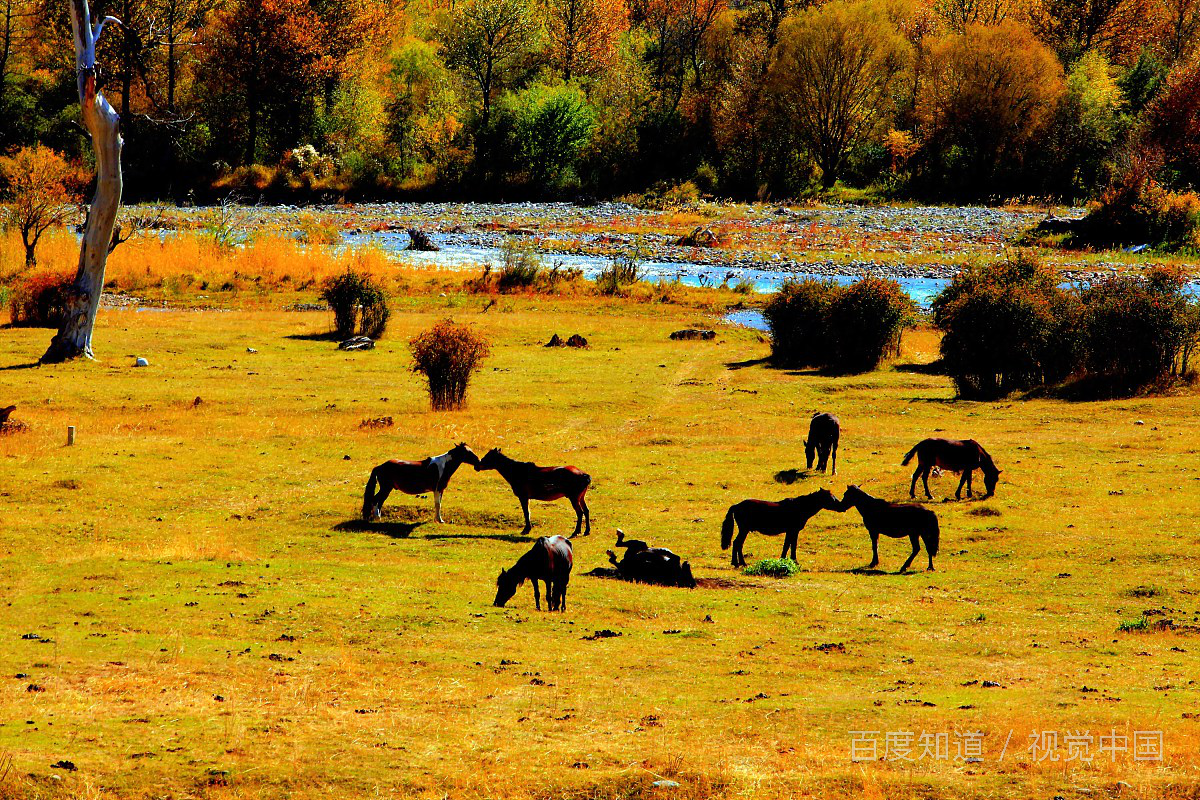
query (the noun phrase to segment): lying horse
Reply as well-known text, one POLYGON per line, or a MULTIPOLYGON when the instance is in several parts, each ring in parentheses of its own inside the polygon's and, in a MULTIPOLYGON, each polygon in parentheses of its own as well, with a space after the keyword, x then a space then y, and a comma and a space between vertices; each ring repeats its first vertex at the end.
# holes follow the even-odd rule
POLYGON ((956 499, 960 499, 964 483, 967 488, 968 497, 972 496, 972 473, 976 468, 982 471, 987 492, 985 497, 993 497, 1000 472, 987 452, 975 440, 952 440, 940 438, 929 438, 920 442, 905 455, 902 466, 907 466, 915 454, 919 464, 913 474, 910 489, 910 497, 915 497, 915 489, 918 478, 922 478, 927 498, 932 499, 928 482, 930 473, 935 466, 945 470, 963 473, 955 494, 956 499))
POLYGON ((652 547, 640 540, 625 540, 622 531, 618 530, 616 546, 625 548, 625 553, 619 562, 613 550, 606 551, 610 561, 622 579, 630 581, 695 589, 696 583, 691 571, 690 563, 682 561, 680 557, 666 548, 652 547))
POLYGON ((817 459, 817 469, 825 473, 831 453, 832 455, 832 473, 836 475, 837 448, 840 436, 840 423, 837 416, 827 413, 818 413, 811 418, 808 436, 804 443, 806 455, 807 469, 812 470, 815 455, 817 459))
POLYGON ((381 518, 383 503, 394 488, 413 495, 434 492, 436 522, 442 523, 441 508, 442 495, 450 479, 462 462, 478 465, 479 459, 465 443, 460 443, 444 454, 417 461, 390 460, 373 469, 365 488, 362 515, 364 522, 381 518), (377 495, 374 489, 378 483, 380 488, 377 495))
POLYGON ((878 539, 880 535, 896 538, 909 537, 913 551, 899 571, 905 572, 920 551, 919 541, 924 541, 928 557, 928 570, 934 570, 933 557, 937 554, 939 545, 939 524, 936 514, 931 510, 919 505, 907 504, 895 504, 871 496, 852 484, 847 489, 840 505, 836 510, 845 511, 852 507, 857 508, 871 538, 873 558, 867 569, 878 567, 878 539))
POLYGON ((810 494, 775 502, 751 499, 745 500, 730 507, 724 520, 721 533, 722 550, 727 549, 733 544, 732 563, 735 568, 746 564, 742 551, 743 544, 750 530, 769 535, 787 534, 780 558, 786 558, 790 549, 792 559, 795 560, 798 534, 805 526, 808 520, 822 509, 841 510, 837 499, 828 489, 822 489, 810 494), (739 531, 735 542, 733 538, 735 521, 739 531))
POLYGON ((539 581, 545 582, 549 611, 565 611, 565 595, 573 563, 573 553, 571 544, 565 537, 557 536, 538 538, 529 552, 521 557, 511 569, 501 571, 497 579, 497 591, 493 604, 497 607, 504 607, 508 600, 512 598, 518 588, 527 579, 532 581, 536 609, 540 611, 539 581))
POLYGON ((475 466, 476 471, 496 469, 509 484, 521 504, 525 522, 522 535, 528 534, 532 526, 528 506, 529 500, 550 501, 566 498, 570 501, 577 515, 577 523, 571 538, 578 536, 585 519, 586 523, 585 535, 590 535, 590 512, 585 501, 585 494, 591 482, 590 476, 573 466, 553 467, 541 467, 529 462, 520 462, 507 457, 498 447, 488 452, 475 466))

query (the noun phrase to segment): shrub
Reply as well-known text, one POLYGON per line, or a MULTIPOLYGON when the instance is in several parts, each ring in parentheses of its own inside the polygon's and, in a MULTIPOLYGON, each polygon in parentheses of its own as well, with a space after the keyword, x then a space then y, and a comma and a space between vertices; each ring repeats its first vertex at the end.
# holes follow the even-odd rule
POLYGON ((616 295, 621 293, 624 287, 636 284, 642 278, 639 259, 636 254, 628 253, 613 257, 608 266, 599 273, 596 279, 597 290, 606 295, 616 295))
POLYGON ((1152 177, 1159 163, 1157 156, 1143 156, 1134 159, 1130 167, 1102 193, 1097 203, 1093 205, 1087 217, 1080 221, 1076 234, 1069 243, 1075 245, 1107 246, 1133 244, 1149 244, 1162 251, 1200 251, 1200 196, 1192 192, 1176 192, 1168 190, 1152 177))
POLYGON ((385 331, 390 315, 386 296, 378 283, 367 274, 350 268, 345 273, 326 279, 320 296, 333 310, 335 331, 339 337, 345 338, 358 334, 365 335, 373 339, 380 337, 385 331))
POLYGON ((969 266, 960 271, 931 304, 936 326, 944 332, 940 349, 947 369, 960 396, 979 399, 998 398, 1014 391, 1063 380, 1078 368, 1082 352, 1076 329, 1078 299, 1060 287, 1057 273, 1024 252, 1013 260, 969 266))
POLYGON ((65 317, 67 299, 76 274, 72 271, 62 270, 45 270, 32 273, 14 287, 9 298, 9 304, 12 324, 24 326, 58 328, 65 317))
POLYGON ((842 372, 865 372, 876 368, 884 358, 898 353, 903 330, 911 325, 915 311, 912 301, 895 281, 867 276, 846 287, 827 281, 807 280, 786 282, 765 306, 764 313, 771 335, 772 359, 785 366, 816 367, 842 372))
POLYGON ((489 346, 486 340, 472 332, 468 327, 446 320, 414 337, 409 343, 414 362, 413 371, 424 375, 428 384, 431 406, 435 410, 457 409, 463 407, 469 382, 480 363, 489 353, 489 346))
POLYGON ((540 255, 531 245, 518 242, 509 237, 502 244, 502 266, 497 279, 497 286, 501 292, 524 289, 531 289, 536 285, 543 271, 540 255))
POLYGON ((825 365, 844 372, 857 373, 876 369, 885 358, 899 355, 902 331, 911 325, 916 306, 896 281, 869 276, 835 292, 826 324, 831 338, 833 360, 825 365))
POLYGON ((1113 277, 1089 286, 1081 292, 1083 330, 1086 343, 1086 367, 1089 377, 1108 391, 1121 394, 1139 391, 1188 373, 1190 361, 1200 337, 1200 305, 1183 295, 1185 280, 1181 270, 1159 267, 1149 271, 1145 279, 1133 277, 1113 277))
POLYGON ((799 565, 790 558, 770 559, 761 560, 752 565, 748 566, 744 569, 744 574, 754 576, 764 576, 776 578, 785 578, 797 574, 800 570, 799 565))

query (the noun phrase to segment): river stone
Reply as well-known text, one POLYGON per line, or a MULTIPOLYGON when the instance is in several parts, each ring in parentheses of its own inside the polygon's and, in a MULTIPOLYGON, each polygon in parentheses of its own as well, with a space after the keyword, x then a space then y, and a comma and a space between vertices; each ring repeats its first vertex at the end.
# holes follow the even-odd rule
POLYGON ((149 361, 143 357, 137 357, 134 366, 137 367, 149 367, 149 361))
POLYGON ((707 329, 681 329, 670 334, 670 339, 675 340, 711 340, 716 338, 716 331, 707 329))
POLYGON ((359 351, 373 349, 375 344, 369 337, 363 336, 354 336, 338 344, 338 350, 349 351, 359 351))

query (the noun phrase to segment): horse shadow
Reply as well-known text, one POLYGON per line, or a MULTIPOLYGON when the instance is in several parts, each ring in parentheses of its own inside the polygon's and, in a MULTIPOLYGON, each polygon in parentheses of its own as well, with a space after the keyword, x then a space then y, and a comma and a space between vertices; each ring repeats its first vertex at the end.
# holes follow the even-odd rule
POLYGON ((792 485, 810 477, 810 471, 806 469, 798 469, 790 468, 775 473, 773 478, 776 483, 787 485, 792 485))
POLYGON ((852 568, 834 571, 844 574, 874 577, 890 576, 895 577, 906 577, 915 576, 921 574, 921 570, 912 570, 905 572, 881 570, 877 568, 859 567, 852 568))
POLYGON ((40 362, 35 361, 31 363, 17 364, 1 367, 0 366, 0 371, 10 371, 23 370, 37 368, 41 366, 40 362))
POLYGON ((394 539, 407 539, 418 528, 425 524, 425 521, 405 522, 370 522, 359 519, 352 519, 334 525, 332 530, 340 532, 359 532, 380 533, 394 539))
POLYGON ((323 342, 340 341, 341 337, 334 331, 326 331, 322 332, 290 334, 284 337, 289 340, 302 341, 312 341, 323 342))
POLYGON ((539 538, 531 534, 527 536, 518 534, 483 534, 461 533, 448 533, 444 534, 428 534, 422 538, 429 540, 489 540, 513 543, 529 543, 535 541, 539 538))

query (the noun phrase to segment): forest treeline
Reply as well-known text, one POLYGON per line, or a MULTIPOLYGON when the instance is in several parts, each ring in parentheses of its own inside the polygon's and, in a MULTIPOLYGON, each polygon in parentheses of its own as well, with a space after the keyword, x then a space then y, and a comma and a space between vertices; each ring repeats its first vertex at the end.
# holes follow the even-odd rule
MULTIPOLYGON (((1200 166, 1200 0, 572 0, 437 0, 396 4, 383 0, 101 0, 94 12, 118 17, 101 42, 102 88, 123 117, 127 198, 244 196, 273 199, 402 197, 513 198, 712 195, 741 198, 794 197, 840 184, 883 196, 968 201, 1037 197, 1071 201, 1124 192, 1138 198, 1194 186, 1200 166)), ((67 4, 56 0, 0 0, 0 154, 37 143, 84 160, 89 149, 79 127, 67 4)))

